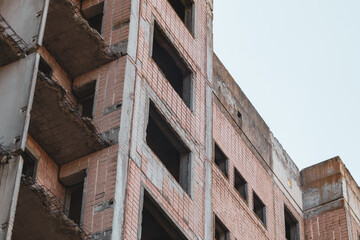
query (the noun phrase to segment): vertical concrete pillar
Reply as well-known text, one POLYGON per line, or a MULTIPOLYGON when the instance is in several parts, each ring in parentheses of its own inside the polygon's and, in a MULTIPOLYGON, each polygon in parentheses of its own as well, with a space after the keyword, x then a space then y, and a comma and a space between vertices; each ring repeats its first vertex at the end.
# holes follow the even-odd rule
POLYGON ((11 240, 11 236, 15 217, 15 213, 18 196, 19 192, 23 160, 19 155, 18 157, 12 158, 6 163, 1 163, 0 166, 0 228, 0 240, 11 240))
POLYGON ((212 199, 211 195, 212 177, 212 169, 211 165, 213 148, 212 139, 212 97, 213 65, 213 23, 212 2, 207 2, 207 66, 207 74, 206 95, 206 151, 205 172, 205 182, 204 217, 204 240, 212 240, 212 231, 212 199))
POLYGON ((136 64, 138 36, 139 22, 140 0, 131 0, 131 9, 129 33, 128 44, 127 49, 128 55, 126 63, 123 96, 122 114, 121 115, 119 135, 119 147, 117 163, 116 183, 114 201, 114 210, 112 234, 111 239, 118 240, 123 238, 123 229, 125 213, 126 195, 126 188, 128 176, 128 172, 131 131, 133 118, 133 110, 135 90, 136 70, 136 64))

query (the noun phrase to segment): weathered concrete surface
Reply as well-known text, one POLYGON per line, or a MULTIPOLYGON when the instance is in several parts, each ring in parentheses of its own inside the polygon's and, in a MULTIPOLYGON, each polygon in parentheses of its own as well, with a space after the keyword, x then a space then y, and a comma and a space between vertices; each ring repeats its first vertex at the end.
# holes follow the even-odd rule
POLYGON ((14 240, 24 240, 29 239, 48 240, 46 239, 59 240, 70 239, 75 240, 86 239, 86 233, 71 220, 66 217, 62 212, 62 203, 49 194, 45 189, 34 184, 30 181, 22 178, 21 182, 18 202, 16 211, 14 228, 12 238, 14 240))
POLYGON ((69 74, 73 78, 105 64, 126 53, 115 52, 111 52, 104 40, 96 30, 91 28, 85 19, 78 15, 76 6, 69 0, 52 0, 50 3, 49 12, 47 18, 43 44, 57 61, 69 74))
POLYGON ((326 204, 341 198, 343 197, 342 173, 340 167, 340 160, 339 156, 332 159, 312 166, 302 170, 301 173, 301 180, 303 191, 304 212, 318 206, 326 204))
POLYGON ((276 183, 291 202, 295 203, 299 212, 302 210, 302 197, 299 170, 295 164, 272 133, 267 125, 227 70, 214 53, 213 62, 213 71, 214 75, 213 84, 213 88, 215 95, 214 101, 224 114, 237 132, 242 138, 249 148, 257 158, 264 168, 273 178, 276 183))
POLYGON ((23 166, 23 161, 20 156, 15 158, 9 159, 8 163, 1 163, 0 166, 0 228, 0 240, 10 240, 14 223, 15 211, 18 197, 20 182, 22 166, 23 166))
POLYGON ((41 73, 39 73, 35 91, 33 106, 32 107, 29 133, 58 165, 62 165, 76 159, 109 146, 98 133, 93 123, 90 119, 81 117, 78 113, 76 106, 69 101, 65 96, 65 90, 58 84, 47 78, 41 73))
POLYGON ((26 44, 28 49, 32 48, 38 44, 41 44, 41 38, 42 34, 41 32, 43 21, 44 14, 46 16, 47 1, 43 0, 0 0, 0 14, 8 23, 12 27, 16 33, 26 44))
POLYGON ((29 113, 31 108, 31 104, 36 78, 33 78, 37 71, 37 64, 39 57, 35 52, 25 58, 7 65, 0 68, 0 127, 0 143, 12 151, 24 150, 27 133, 27 127, 29 119, 29 113))

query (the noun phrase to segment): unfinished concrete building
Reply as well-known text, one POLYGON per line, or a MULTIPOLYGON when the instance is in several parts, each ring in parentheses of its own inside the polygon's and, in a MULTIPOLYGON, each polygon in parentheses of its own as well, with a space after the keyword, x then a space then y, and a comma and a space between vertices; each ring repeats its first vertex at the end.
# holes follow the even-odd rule
POLYGON ((286 153, 240 88, 213 52, 212 40, 213 0, 0 0, 0 240, 47 239, 196 239, 200 240, 261 239, 341 239, 358 240, 360 233, 360 189, 341 160, 337 157, 300 171, 286 153))

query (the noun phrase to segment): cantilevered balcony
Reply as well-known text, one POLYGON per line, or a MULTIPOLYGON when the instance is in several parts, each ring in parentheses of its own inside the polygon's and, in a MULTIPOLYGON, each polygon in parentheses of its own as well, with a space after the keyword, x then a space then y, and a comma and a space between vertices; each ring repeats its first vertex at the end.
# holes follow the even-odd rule
POLYGON ((39 72, 35 90, 29 129, 29 133, 47 153, 59 166, 81 157, 109 146, 109 145, 100 135, 91 119, 81 116, 76 104, 67 97, 66 92, 61 85, 47 77, 41 72, 39 72))
POLYGON ((8 22, 0 15, 0 67, 8 64, 19 59, 19 58, 24 57, 25 53, 27 47, 25 42, 17 34, 12 28, 8 22))
POLYGON ((47 18, 43 44, 46 48, 69 75, 73 78, 78 76, 115 59, 122 54, 119 52, 111 51, 98 31, 90 27, 88 23, 84 18, 80 16, 79 11, 72 1, 68 0, 51 0, 47 18))
POLYGON ((55 240, 72 239, 77 240, 90 239, 88 233, 81 227, 68 218, 63 211, 63 203, 53 194, 42 186, 40 186, 33 182, 28 178, 22 177, 16 211, 13 231, 12 236, 12 240, 49 239, 55 240))

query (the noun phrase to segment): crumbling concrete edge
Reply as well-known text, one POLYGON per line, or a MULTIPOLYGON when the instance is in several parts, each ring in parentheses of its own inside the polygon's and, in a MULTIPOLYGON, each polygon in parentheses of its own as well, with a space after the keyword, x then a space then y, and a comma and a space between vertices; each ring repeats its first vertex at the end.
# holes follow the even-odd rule
MULTIPOLYGON (((21 185, 27 188, 37 194, 37 195, 42 201, 42 206, 47 214, 52 217, 56 219, 59 223, 59 226, 61 226, 65 228, 71 228, 75 233, 78 236, 82 239, 90 239, 90 234, 86 232, 86 230, 82 227, 77 224, 72 220, 67 217, 60 209, 52 209, 53 205, 54 207, 54 202, 53 198, 55 195, 53 197, 48 193, 52 194, 50 190, 45 188, 44 186, 40 186, 31 179, 23 176, 21 178, 21 185)), ((62 203, 58 200, 60 205, 62 205, 62 203)))
POLYGON ((70 102, 66 97, 66 91, 62 86, 51 79, 47 78, 42 72, 38 72, 37 76, 38 80, 46 82, 49 89, 55 91, 58 96, 58 104, 69 116, 73 121, 77 122, 81 125, 84 125, 86 130, 87 130, 88 134, 93 135, 93 137, 96 137, 98 142, 103 146, 103 148, 110 146, 109 142, 106 141, 101 135, 98 131, 94 123, 91 119, 84 117, 82 117, 79 113, 79 111, 74 103, 70 102))
MULTIPOLYGON (((22 58, 25 57, 26 48, 24 48, 23 48, 10 36, 6 34, 4 27, 3 28, 0 24, 0 40, 4 42, 11 48, 15 55, 17 55, 18 58, 22 58)), ((26 43, 24 41, 25 47, 26 47, 26 43)), ((17 37, 19 38, 23 41, 19 36, 17 37)), ((14 33, 16 34, 15 31, 14 33)))
POLYGON ((124 55, 120 53, 115 51, 112 51, 113 48, 112 48, 106 44, 103 37, 94 29, 90 27, 88 23, 82 16, 78 14, 79 11, 76 5, 70 0, 57 0, 55 1, 51 1, 50 4, 53 8, 58 9, 63 12, 63 13, 66 17, 70 18, 81 27, 85 31, 86 31, 90 39, 92 39, 98 43, 99 51, 100 49, 99 54, 104 55, 102 56, 110 61, 111 61, 124 55))

